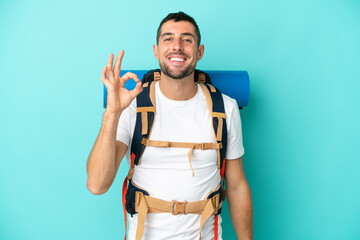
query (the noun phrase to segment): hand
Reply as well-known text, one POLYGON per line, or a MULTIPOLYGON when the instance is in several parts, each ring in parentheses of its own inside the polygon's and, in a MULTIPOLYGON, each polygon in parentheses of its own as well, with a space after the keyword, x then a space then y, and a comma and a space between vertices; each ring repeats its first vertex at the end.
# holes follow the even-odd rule
POLYGON ((129 72, 120 77, 121 63, 124 55, 124 51, 122 49, 116 59, 114 67, 113 66, 114 55, 112 53, 110 54, 107 66, 104 67, 101 74, 101 80, 107 88, 107 106, 106 111, 110 113, 119 113, 129 106, 132 101, 143 89, 140 81, 137 75, 133 73, 129 72), (137 83, 134 89, 130 91, 124 87, 126 81, 130 79, 134 79, 137 83))

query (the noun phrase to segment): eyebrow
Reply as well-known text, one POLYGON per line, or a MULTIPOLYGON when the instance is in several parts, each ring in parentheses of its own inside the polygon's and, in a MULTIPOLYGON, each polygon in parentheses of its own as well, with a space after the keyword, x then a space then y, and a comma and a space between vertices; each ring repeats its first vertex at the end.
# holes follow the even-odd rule
MULTIPOLYGON (((194 38, 195 39, 196 39, 194 34, 187 32, 179 34, 182 36, 190 36, 194 38)), ((172 35, 173 35, 175 34, 170 32, 166 32, 162 34, 161 37, 172 35)))

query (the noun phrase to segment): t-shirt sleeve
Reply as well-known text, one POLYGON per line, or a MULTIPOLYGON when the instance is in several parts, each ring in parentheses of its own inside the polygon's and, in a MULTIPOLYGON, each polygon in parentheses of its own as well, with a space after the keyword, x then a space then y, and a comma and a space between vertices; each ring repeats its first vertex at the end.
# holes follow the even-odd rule
POLYGON ((129 148, 132 140, 132 135, 134 127, 135 122, 135 117, 134 112, 136 109, 136 101, 134 100, 130 105, 130 106, 123 111, 120 117, 119 122, 117 128, 116 140, 120 141, 127 145, 129 148))
POLYGON ((117 131, 116 140, 120 141, 128 146, 130 145, 130 142, 131 138, 128 125, 129 125, 129 110, 127 107, 122 113, 120 117, 119 122, 117 127, 117 131))
POLYGON ((234 99, 227 97, 227 99, 223 99, 228 101, 229 103, 226 107, 227 121, 226 119, 227 124, 228 138, 227 144, 226 159, 230 160, 240 158, 244 153, 243 141, 242 136, 242 127, 241 123, 240 112, 237 103, 234 99))

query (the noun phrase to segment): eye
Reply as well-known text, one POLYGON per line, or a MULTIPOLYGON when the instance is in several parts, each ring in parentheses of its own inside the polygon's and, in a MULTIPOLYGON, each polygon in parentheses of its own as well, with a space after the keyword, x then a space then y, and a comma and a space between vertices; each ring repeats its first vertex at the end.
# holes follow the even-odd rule
POLYGON ((165 43, 166 41, 170 41, 172 39, 170 38, 166 38, 164 39, 165 43))
POLYGON ((185 38, 184 41, 190 43, 192 43, 192 40, 188 38, 185 38))

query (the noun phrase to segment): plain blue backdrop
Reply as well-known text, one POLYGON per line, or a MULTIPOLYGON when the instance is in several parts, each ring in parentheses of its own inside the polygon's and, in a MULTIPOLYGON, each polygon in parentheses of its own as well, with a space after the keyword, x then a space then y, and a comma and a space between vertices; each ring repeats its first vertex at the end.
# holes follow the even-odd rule
MULTIPOLYGON (((100 74, 109 54, 125 50, 123 69, 150 69, 159 67, 152 51, 158 24, 167 13, 181 10, 187 12, 197 20, 205 47, 205 55, 197 67, 204 70, 247 70, 250 75, 251 88, 249 105, 241 111, 245 149, 244 162, 245 172, 252 191, 254 207, 254 237, 259 240, 348 239, 360 239, 360 174, 360 129, 359 125, 360 85, 360 2, 355 0, 288 0, 188 1, 39 1, 1 0, 0 5, 0 183, 0 240, 122 239, 124 234, 121 200, 121 186, 127 167, 124 161, 112 187, 104 196, 93 196, 86 189, 86 163, 88 155, 100 128, 103 113, 100 74)), ((225 239, 236 239, 225 205, 223 229, 225 239)))

